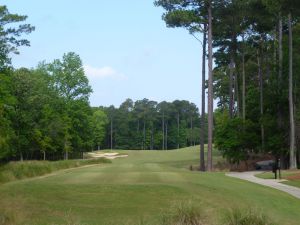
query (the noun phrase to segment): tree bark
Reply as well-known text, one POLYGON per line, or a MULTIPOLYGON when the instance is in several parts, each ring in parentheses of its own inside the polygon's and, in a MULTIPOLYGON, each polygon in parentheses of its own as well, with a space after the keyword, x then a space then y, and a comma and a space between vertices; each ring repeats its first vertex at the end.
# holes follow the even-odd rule
POLYGON ((165 149, 168 150, 168 121, 166 121, 166 132, 165 145, 165 149))
POLYGON ((145 120, 144 118, 143 131, 143 150, 147 149, 146 148, 146 143, 145 145, 146 137, 146 127, 145 120))
MULTIPOLYGON (((282 92, 282 83, 283 65, 283 47, 282 49, 283 42, 282 44, 283 38, 283 30, 282 17, 280 12, 279 16, 278 29, 278 96, 281 96, 282 92)), ((281 130, 283 126, 283 117, 281 101, 279 101, 278 106, 278 128, 281 130)))
POLYGON ((201 116, 200 143, 200 169, 201 171, 205 171, 204 147, 204 143, 205 143, 204 139, 205 125, 205 94, 206 68, 206 53, 207 37, 206 32, 207 28, 207 24, 205 22, 204 25, 203 39, 202 62, 202 91, 201 112, 201 116))
MULTIPOLYGON (((243 119, 245 122, 246 116, 246 86, 245 69, 245 55, 244 50, 243 48, 242 57, 242 83, 243 81, 242 88, 242 98, 243 98, 242 100, 243 104, 242 109, 243 113, 242 117, 243 115, 243 119)), ((243 41, 244 43, 244 40, 243 41)))
POLYGON ((209 78, 208 81, 208 150, 207 163, 207 167, 208 171, 212 171, 212 150, 213 144, 212 146, 213 138, 213 59, 212 38, 212 12, 211 5, 212 1, 210 0, 208 4, 208 71, 209 78))
POLYGON ((230 66, 229 64, 230 69, 229 80, 229 117, 232 118, 233 118, 234 101, 233 90, 233 78, 234 62, 233 56, 231 53, 230 66))
POLYGON ((66 151, 65 154, 65 160, 68 160, 69 159, 68 155, 68 151, 66 151))
POLYGON ((264 127, 262 119, 264 115, 264 109, 263 104, 264 106, 263 99, 264 99, 263 92, 263 78, 261 64, 261 54, 259 50, 257 55, 258 69, 259 82, 260 94, 260 105, 261 123, 261 147, 263 151, 264 149, 264 131, 264 127))
POLYGON ((179 111, 177 114, 177 148, 178 150, 180 146, 179 141, 179 111))
POLYGON ((112 151, 113 145, 113 122, 111 117, 111 125, 110 129, 111 127, 110 132, 110 137, 111 135, 110 142, 111 142, 110 145, 112 151))
POLYGON ((162 150, 165 150, 165 112, 163 112, 162 126, 163 136, 163 143, 162 148, 163 146, 162 150))
POLYGON ((296 153, 295 136, 295 130, 294 111, 293 92, 293 46, 292 27, 292 18, 291 13, 289 13, 288 18, 289 41, 289 103, 290 123, 290 169, 296 169, 297 167, 296 153))

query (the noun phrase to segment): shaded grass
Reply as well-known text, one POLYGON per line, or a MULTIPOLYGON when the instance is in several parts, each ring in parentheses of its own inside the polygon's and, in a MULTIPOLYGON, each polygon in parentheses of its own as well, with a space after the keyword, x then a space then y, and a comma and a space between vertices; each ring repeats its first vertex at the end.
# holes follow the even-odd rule
POLYGON ((52 162, 48 161, 33 161, 15 162, 11 162, 7 164, 0 167, 0 183, 6 183, 6 182, 18 180, 26 178, 30 178, 47 174, 63 169, 78 167, 88 165, 104 163, 110 163, 111 161, 107 159, 101 158, 100 159, 86 160, 74 160, 56 161, 52 162))

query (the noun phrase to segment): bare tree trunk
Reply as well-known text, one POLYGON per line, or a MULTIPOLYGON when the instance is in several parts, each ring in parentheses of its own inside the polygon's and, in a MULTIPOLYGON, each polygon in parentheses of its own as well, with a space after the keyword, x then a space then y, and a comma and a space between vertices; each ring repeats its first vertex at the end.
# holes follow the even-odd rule
MULTIPOLYGON (((258 73, 259 79, 260 95, 260 109, 261 119, 262 119, 264 115, 263 98, 263 78, 261 64, 261 55, 259 51, 257 56, 258 66, 258 73)), ((264 128, 263 121, 261 121, 261 145, 263 151, 264 149, 264 128)))
POLYGON ((166 120, 166 132, 165 145, 165 149, 168 150, 168 123, 166 120))
POLYGON ((68 151, 66 151, 65 154, 65 160, 68 160, 69 159, 68 155, 69 157, 68 151))
POLYGON ((204 147, 204 143, 205 121, 205 85, 206 77, 205 79, 206 71, 206 53, 207 37, 206 32, 207 28, 207 24, 205 22, 204 25, 203 39, 202 66, 202 91, 201 112, 201 116, 200 143, 200 169, 201 171, 205 171, 204 147))
POLYGON ((46 153, 47 152, 43 151, 43 159, 45 162, 46 158, 46 153))
POLYGON ((233 118, 234 101, 233 90, 233 78, 234 62, 233 56, 231 53, 230 66, 229 64, 230 69, 229 80, 229 117, 232 118, 233 118))
MULTIPOLYGON (((283 51, 282 46, 283 34, 283 30, 282 17, 280 12, 279 16, 278 29, 278 95, 281 96, 282 92, 282 83, 283 65, 283 51)), ((278 126, 280 130, 283 126, 283 116, 281 102, 279 102, 278 107, 278 126)))
POLYGON ((179 143, 179 113, 178 111, 177 118, 177 148, 178 150, 180 146, 179 143))
POLYGON ((294 111, 293 92, 293 46, 292 27, 292 18, 291 13, 289 13, 288 18, 289 39, 289 103, 290 123, 290 169, 296 169, 297 167, 296 153, 295 136, 295 130, 294 111))
POLYGON ((283 52, 282 45, 283 35, 283 31, 282 18, 280 13, 279 17, 278 32, 278 49, 279 65, 278 82, 280 89, 281 90, 282 75, 283 67, 283 52))
POLYGON ((162 134, 163 132, 162 136, 163 140, 162 146, 162 150, 166 149, 165 148, 165 137, 164 139, 165 135, 165 127, 164 129, 165 125, 165 121, 163 120, 165 120, 164 116, 165 118, 164 110, 163 112, 162 127, 162 134))
POLYGON ((190 121, 191 125, 190 129, 191 129, 190 135, 191 133, 190 138, 191 138, 190 142, 190 146, 194 145, 193 144, 193 138, 194 140, 193 135, 193 119, 191 115, 190 121))
POLYGON ((237 71, 236 69, 234 78, 235 84, 234 93, 236 98, 237 106, 237 116, 240 117, 240 101, 239 90, 239 86, 238 73, 238 69, 237 71))
POLYGON ((145 118, 144 120, 143 133, 143 150, 147 149, 146 148, 146 143, 145 145, 146 137, 146 129, 145 118))
POLYGON ((20 152, 20 161, 23 162, 24 158, 23 159, 23 154, 24 153, 20 152))
POLYGON ((111 125, 110 129, 111 127, 110 132, 110 137, 111 135, 110 142, 111 142, 110 145, 111 151, 113 148, 113 122, 111 117, 111 125))
POLYGON ((213 144, 212 146, 213 138, 213 59, 212 38, 212 12, 211 5, 212 1, 210 0, 208 4, 208 67, 209 71, 208 88, 208 148, 207 167, 208 171, 212 171, 212 150, 213 144))
POLYGON ((151 133, 151 150, 155 149, 154 148, 154 135, 153 126, 152 124, 151 133))
MULTIPOLYGON (((243 119, 245 122, 246 116, 246 86, 245 69, 245 54, 243 49, 242 56, 242 83, 243 81, 242 88, 242 96, 243 100, 242 98, 243 105, 242 108, 243 106, 242 112, 243 110, 243 119)), ((244 43, 244 38, 243 41, 244 43)))

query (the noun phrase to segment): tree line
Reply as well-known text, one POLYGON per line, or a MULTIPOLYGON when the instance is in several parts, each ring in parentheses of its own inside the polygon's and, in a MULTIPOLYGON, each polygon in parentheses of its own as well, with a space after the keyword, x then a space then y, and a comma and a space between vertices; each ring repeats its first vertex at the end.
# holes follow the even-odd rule
POLYGON ((200 116, 196 105, 187 101, 163 102, 159 103, 145 99, 134 102, 128 98, 118 109, 113 106, 107 107, 90 107, 89 96, 93 91, 86 76, 79 55, 73 52, 65 53, 61 59, 56 59, 51 62, 40 62, 36 68, 24 68, 16 69, 12 67, 10 57, 12 53, 18 54, 18 47, 30 45, 29 41, 22 38, 22 35, 31 33, 35 27, 24 23, 27 17, 16 14, 11 14, 5 6, 0 6, 0 26, 1 30, 0 53, 0 161, 32 159, 42 159, 46 160, 67 159, 74 157, 79 158, 82 152, 105 148, 126 149, 174 149, 199 144, 199 120, 200 116))
MULTIPOLYGON (((300 160, 300 140, 299 133, 300 129, 299 81, 298 72, 300 68, 298 59, 300 55, 298 48, 293 46, 299 46, 300 28, 299 22, 300 8, 300 2, 295 0, 155 0, 154 5, 165 8, 165 12, 162 17, 168 27, 178 27, 187 29, 203 46, 203 64, 202 79, 208 83, 202 85, 202 92, 207 88, 208 94, 207 108, 208 112, 208 157, 207 168, 211 171, 212 134, 214 130, 214 144, 230 162, 235 163, 248 159, 252 154, 263 153, 270 153, 277 159, 281 159, 285 167, 296 168, 300 160), (217 102, 218 107, 215 111, 214 122, 213 121, 212 96, 217 102), (206 58, 208 62, 208 80, 205 76, 205 70, 206 58), (212 60, 214 60, 214 68, 212 68, 212 60), (202 39, 197 35, 202 33, 202 39)), ((205 99, 202 99, 202 114, 205 106, 205 99)))
POLYGON ((164 101, 159 103, 158 102, 146 99, 140 100, 134 102, 130 99, 126 99, 117 109, 113 106, 107 107, 98 107, 108 116, 108 122, 106 128, 106 133, 104 138, 102 147, 106 148, 123 149, 161 150, 176 149, 200 144, 200 115, 197 106, 193 103, 183 100, 176 100, 172 102, 168 102, 164 101))

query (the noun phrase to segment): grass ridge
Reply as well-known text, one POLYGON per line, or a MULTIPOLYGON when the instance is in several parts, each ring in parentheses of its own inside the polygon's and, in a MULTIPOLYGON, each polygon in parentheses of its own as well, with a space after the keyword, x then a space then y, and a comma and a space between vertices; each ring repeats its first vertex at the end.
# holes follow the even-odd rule
POLYGON ((107 163, 111 163, 111 160, 103 158, 99 158, 100 159, 77 160, 51 161, 31 161, 15 162, 11 162, 0 167, 0 184, 6 183, 12 181, 41 176, 55 172, 60 170, 79 167, 89 165, 107 163))

